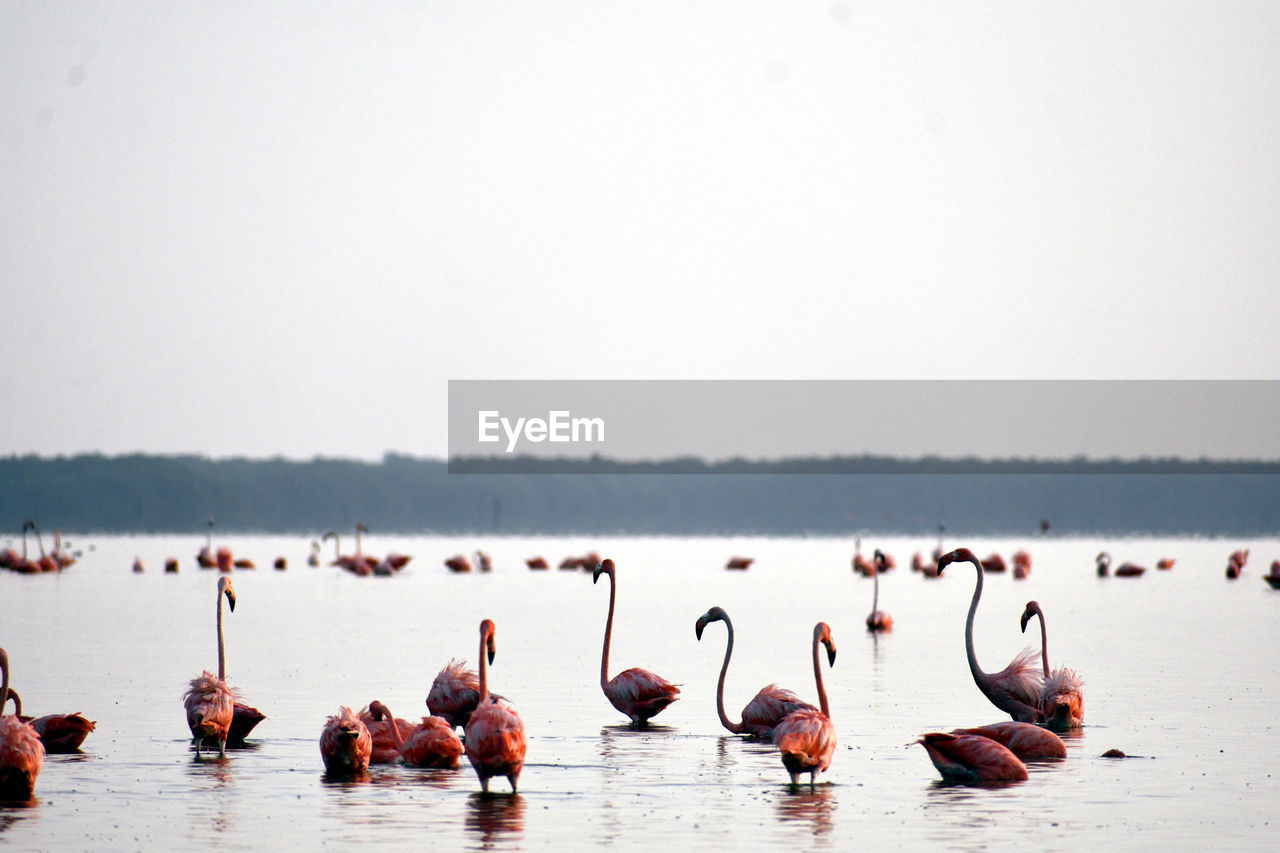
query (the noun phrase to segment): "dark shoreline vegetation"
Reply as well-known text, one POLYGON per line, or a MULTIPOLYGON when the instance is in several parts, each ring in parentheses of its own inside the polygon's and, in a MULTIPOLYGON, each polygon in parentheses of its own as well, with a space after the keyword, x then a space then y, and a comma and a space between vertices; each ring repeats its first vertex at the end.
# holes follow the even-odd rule
POLYGON ((85 454, 69 457, 0 457, 0 533, 13 536, 27 517, 47 528, 81 532, 200 533, 211 516, 220 530, 315 534, 331 528, 344 533, 358 522, 384 533, 807 535, 850 535, 867 532, 932 535, 942 522, 950 534, 1039 534, 1041 519, 1050 520, 1052 534, 1130 534, 1268 535, 1280 531, 1280 463, 1160 459, 1090 461, 894 459, 868 456, 762 462, 680 459, 634 464, 599 458, 576 461, 535 459, 465 460, 445 461, 387 454, 380 463, 321 458, 308 461, 231 459, 179 456, 85 454))

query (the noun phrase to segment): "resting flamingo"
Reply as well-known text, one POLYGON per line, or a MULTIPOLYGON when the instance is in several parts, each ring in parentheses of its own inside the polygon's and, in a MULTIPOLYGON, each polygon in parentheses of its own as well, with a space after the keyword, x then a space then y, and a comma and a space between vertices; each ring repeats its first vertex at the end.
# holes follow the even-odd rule
POLYGON ((212 517, 208 517, 207 524, 206 543, 197 553, 196 558, 198 565, 203 568, 212 568, 216 566, 216 562, 212 546, 211 537, 214 521, 212 517))
POLYGON ((971 734, 952 734, 935 732, 926 734, 917 742, 924 746, 930 759, 945 781, 969 784, 1008 781, 1025 781, 1028 777, 1026 766, 1007 747, 987 737, 971 734))
POLYGON ((755 558, 738 556, 733 556, 727 562, 725 568, 729 570, 748 570, 755 558))
POLYGON ((989 572, 1005 572, 1007 569, 1007 565, 1004 559, 1000 554, 994 552, 980 562, 984 571, 989 572))
POLYGON ((471 713, 478 703, 480 695, 480 684, 478 674, 474 671, 467 669, 465 661, 454 658, 436 675, 426 699, 426 704, 430 714, 443 718, 453 727, 466 727, 471 713))
POLYGON ((348 706, 341 706, 338 714, 328 717, 320 735, 319 746, 327 775, 336 777, 357 776, 367 773, 372 749, 372 739, 367 728, 348 706))
POLYGON ((1126 561, 1115 569, 1114 574, 1117 577, 1138 577, 1145 573, 1146 569, 1145 567, 1126 561))
POLYGON ((1025 760, 1066 757, 1066 747, 1061 738, 1053 732, 1034 724, 1018 722, 1009 720, 978 727, 953 729, 951 735, 981 735, 1002 744, 1021 760, 1025 760))
POLYGON ((1017 721, 1035 723, 1041 721, 1042 716, 1038 708, 1042 679, 1035 665, 1034 654, 1029 648, 1021 651, 1005 669, 997 673, 986 673, 977 663, 973 640, 973 629, 976 612, 982 594, 984 572, 980 562, 969 548, 959 548, 948 553, 939 560, 938 568, 939 574, 953 562, 970 562, 976 568, 977 580, 966 620, 965 635, 966 654, 973 678, 977 686, 990 701, 1017 721))
MULTIPOLYGON (((447 721, 437 716, 423 716, 421 724, 415 725, 395 718, 382 702, 376 700, 369 705, 370 714, 376 719, 388 721, 386 728, 387 735, 393 740, 398 758, 402 758, 408 765, 425 768, 457 768, 464 749, 461 741, 447 721), (400 730, 402 725, 407 733, 402 736, 400 730)), ((376 753, 378 735, 374 735, 376 753)))
POLYGON ((830 707, 822 676, 818 649, 820 644, 826 647, 829 666, 833 666, 836 655, 836 649, 828 623, 820 622, 814 625, 812 651, 813 668, 821 710, 801 709, 789 714, 774 727, 773 741, 780 751, 782 763, 789 773, 793 787, 798 785, 799 775, 806 772, 810 774, 810 787, 814 787, 817 774, 829 768, 837 742, 836 732, 830 717, 830 707))
MULTIPOLYGON (((893 630, 893 618, 886 612, 878 609, 878 589, 880 572, 878 568, 873 568, 872 575, 874 581, 873 608, 865 621, 868 630, 874 632, 888 632, 893 630)), ((881 552, 877 549, 875 553, 877 566, 883 562, 881 552)))
POLYGON ((45 715, 37 718, 23 715, 21 699, 17 692, 10 688, 8 697, 14 702, 14 715, 32 726, 44 747, 46 754, 63 754, 77 752, 89 734, 95 730, 96 723, 85 718, 81 713, 45 715))
POLYGON ((1047 631, 1044 615, 1038 602, 1033 600, 1026 603, 1021 619, 1021 626, 1024 634, 1028 623, 1033 616, 1038 617, 1040 621, 1042 646, 1041 651, 1044 682, 1040 696, 1039 707, 1046 725, 1058 732, 1081 727, 1083 723, 1083 711, 1084 703, 1082 691, 1083 682, 1073 669, 1063 667, 1050 672, 1047 651, 1047 631))
POLYGON ((486 619, 480 623, 479 701, 466 726, 465 752, 479 778, 483 792, 488 793, 489 779, 495 776, 506 776, 514 794, 517 790, 518 778, 522 769, 527 748, 527 739, 523 722, 518 713, 488 692, 486 659, 491 664, 496 653, 495 626, 492 620, 486 619))
POLYGON ((1263 578, 1272 588, 1280 589, 1280 558, 1271 562, 1270 571, 1268 575, 1264 575, 1263 578))
POLYGON ((531 570, 547 570, 549 565, 545 558, 541 556, 536 556, 525 560, 527 567, 531 570))
POLYGON ((17 714, 4 716, 4 708, 8 701, 10 676, 8 654, 0 647, 0 800, 30 800, 34 794, 36 782, 43 765, 45 749, 33 727, 21 720, 17 714))
POLYGON ((199 758, 202 741, 207 737, 218 742, 219 756, 225 758, 225 749, 234 712, 234 698, 225 680, 225 659, 222 617, 222 599, 225 594, 232 613, 235 606, 235 593, 229 577, 219 577, 217 588, 217 617, 218 673, 216 677, 206 670, 198 677, 192 680, 183 700, 188 724, 193 737, 196 758, 199 758))
POLYGON ((370 764, 379 764, 394 763, 400 759, 400 739, 396 724, 408 731, 411 725, 406 719, 395 720, 383 704, 376 699, 359 712, 358 716, 369 732, 372 742, 370 764))
POLYGON ((680 688, 648 670, 640 668, 626 669, 612 679, 608 679, 608 663, 615 606, 616 590, 615 563, 610 559, 605 559, 596 566, 593 573, 593 585, 602 574, 609 576, 610 588, 609 606, 603 644, 600 681, 603 692, 613 706, 629 718, 633 724, 642 727, 652 718, 679 698, 680 688))
POLYGON ((791 712, 802 709, 817 710, 814 706, 799 699, 793 692, 771 684, 760 690, 743 709, 741 722, 734 723, 728 718, 724 706, 724 692, 727 670, 734 645, 734 628, 728 615, 721 607, 715 606, 699 617, 695 624, 695 635, 699 641, 706 626, 715 621, 724 621, 727 631, 727 646, 719 676, 716 697, 717 712, 722 725, 731 732, 759 739, 771 739, 774 727, 791 712))

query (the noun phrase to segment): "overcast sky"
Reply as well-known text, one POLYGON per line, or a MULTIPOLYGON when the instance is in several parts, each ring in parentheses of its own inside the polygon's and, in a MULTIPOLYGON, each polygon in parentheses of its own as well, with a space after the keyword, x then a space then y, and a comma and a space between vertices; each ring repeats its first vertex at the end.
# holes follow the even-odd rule
POLYGON ((378 459, 386 452, 445 455, 448 379, 1280 378, 1280 3, 782 2, 72 3, 0 2, 0 453, 134 452, 378 459))

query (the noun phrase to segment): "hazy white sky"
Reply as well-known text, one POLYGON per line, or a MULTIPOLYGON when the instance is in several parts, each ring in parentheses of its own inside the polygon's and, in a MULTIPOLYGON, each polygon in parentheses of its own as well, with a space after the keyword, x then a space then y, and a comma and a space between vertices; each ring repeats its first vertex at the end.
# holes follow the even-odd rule
POLYGON ((97 451, 378 458, 385 452, 443 456, 449 378, 1280 378, 1280 5, 1268 2, 1065 3, 791 2, 62 3, 0 2, 0 376, 0 454, 97 451))

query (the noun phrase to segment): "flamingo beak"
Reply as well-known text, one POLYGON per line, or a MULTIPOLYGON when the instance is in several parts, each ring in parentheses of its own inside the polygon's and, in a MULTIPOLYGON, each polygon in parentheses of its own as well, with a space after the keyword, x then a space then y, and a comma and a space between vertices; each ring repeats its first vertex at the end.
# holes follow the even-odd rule
POLYGON ((695 630, 696 638, 700 641, 702 634, 706 624, 705 620, 700 618, 695 625, 695 630))

